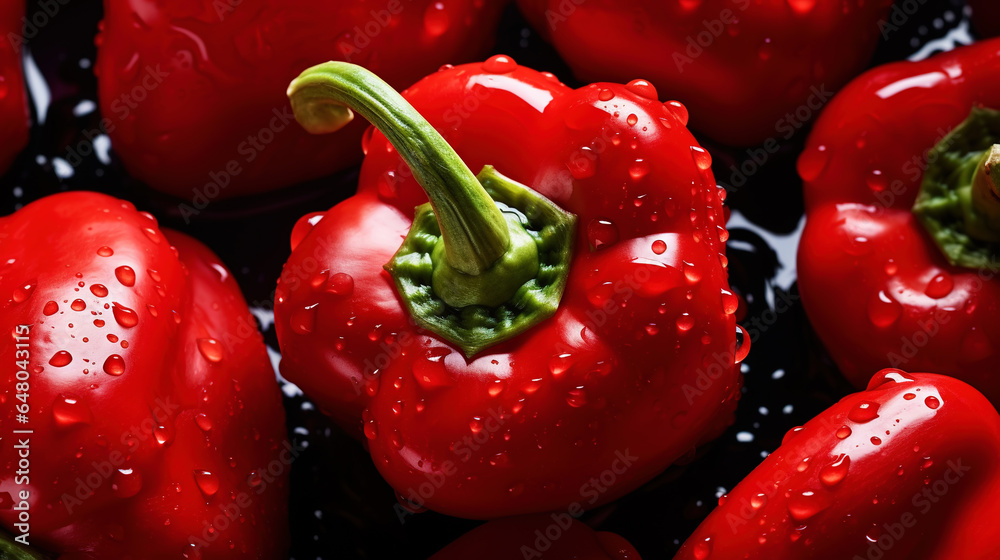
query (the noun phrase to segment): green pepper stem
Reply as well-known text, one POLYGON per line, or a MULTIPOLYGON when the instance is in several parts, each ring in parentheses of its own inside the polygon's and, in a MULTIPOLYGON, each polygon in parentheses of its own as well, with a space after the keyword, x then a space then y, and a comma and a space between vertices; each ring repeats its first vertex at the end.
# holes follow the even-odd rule
POLYGON ((982 157, 977 164, 972 181, 972 203, 977 213, 983 217, 988 228, 977 236, 986 241, 996 242, 1000 240, 1000 144, 993 144, 982 157))
POLYGON ((471 171, 448 143, 401 95, 374 74, 362 67, 344 62, 328 62, 308 69, 291 83, 287 92, 296 118, 308 132, 318 134, 339 130, 353 119, 353 108, 383 133, 410 167, 417 181, 427 194, 443 235, 447 265, 459 273, 476 276, 488 270, 512 248, 508 221, 471 171))

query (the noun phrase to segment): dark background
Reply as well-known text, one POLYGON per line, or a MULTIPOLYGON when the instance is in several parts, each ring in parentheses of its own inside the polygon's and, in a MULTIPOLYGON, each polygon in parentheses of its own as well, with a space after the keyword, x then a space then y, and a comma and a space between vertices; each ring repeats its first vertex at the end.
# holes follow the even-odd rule
MULTIPOLYGON (((724 494, 749 473, 792 427, 800 425, 850 391, 809 328, 794 287, 795 250, 802 213, 801 186, 793 165, 808 131, 804 129, 728 200, 740 225, 732 228, 728 247, 732 285, 743 297, 738 315, 753 336, 751 353, 743 365, 745 385, 735 424, 718 440, 698 452, 688 465, 676 465, 631 495, 586 514, 583 519, 596 528, 621 533, 648 559, 669 558, 724 494), (782 300, 791 302, 788 311, 774 314, 769 307, 782 300)), ((176 215, 176 202, 127 177, 112 151, 105 163, 93 152, 75 167, 52 162, 88 139, 83 132, 96 129, 101 118, 96 108, 96 80, 91 70, 96 56, 93 38, 102 14, 100 1, 81 0, 69 2, 27 45, 53 96, 42 126, 34 113, 30 145, 0 181, 0 214, 7 214, 47 194, 76 189, 100 191, 133 201, 138 208, 152 212, 162 225, 184 231, 207 243, 233 271, 252 307, 270 309, 276 279, 289 252, 288 239, 294 221, 307 212, 325 210, 354 190, 357 169, 272 194, 229 202, 215 202, 189 226, 176 215)), ((394 491, 382 481, 363 446, 336 427, 302 397, 285 397, 290 439, 307 448, 292 467, 292 558, 425 558, 478 523, 428 512, 408 517, 405 525, 396 520, 394 491)), ((902 28, 880 43, 872 65, 905 58, 968 20, 961 0, 926 0, 902 28)), ((531 31, 512 5, 505 12, 494 52, 508 54, 523 65, 553 72, 570 86, 579 86, 553 49, 531 31)), ((744 150, 730 150, 704 143, 714 157, 717 177, 723 183, 730 164, 739 165, 747 156, 744 150)), ((277 348, 272 327, 264 333, 270 347, 277 348)), ((29 16, 39 6, 29 2, 29 16)))

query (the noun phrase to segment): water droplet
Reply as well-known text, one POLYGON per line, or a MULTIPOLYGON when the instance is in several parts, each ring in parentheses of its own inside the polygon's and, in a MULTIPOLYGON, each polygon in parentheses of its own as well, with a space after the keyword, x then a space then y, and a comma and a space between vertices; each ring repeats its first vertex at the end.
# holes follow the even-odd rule
POLYGON ((71 309, 78 312, 86 309, 86 303, 81 299, 76 299, 70 304, 71 309))
POLYGON ((848 419, 856 423, 863 424, 878 418, 879 403, 877 403, 866 401, 862 401, 850 410, 848 415, 848 419))
POLYGON ((877 327, 882 328, 886 328, 892 325, 898 320, 902 313, 902 306, 888 295, 885 290, 881 290, 869 300, 868 311, 869 317, 872 323, 877 327))
POLYGON ((583 386, 578 386, 568 391, 566 398, 566 402, 572 407, 577 408, 581 407, 587 404, 587 395, 583 386))
POLYGON ((213 427, 213 424, 210 418, 204 413, 199 413, 195 415, 194 420, 196 424, 202 431, 207 432, 211 431, 213 427))
POLYGON ((509 460, 508 457, 507 452, 501 451, 490 458, 489 463, 491 466, 498 467, 502 467, 507 465, 509 460))
POLYGON ((159 234, 156 229, 149 227, 145 227, 141 229, 149 239, 155 243, 160 243, 160 239, 159 234))
POLYGON ((64 367, 71 363, 73 359, 71 354, 66 351, 58 351, 49 359, 49 365, 56 367, 64 367))
POLYGON ((92 421, 92 414, 89 408, 83 401, 71 396, 62 395, 55 400, 52 406, 52 411, 53 417, 58 426, 65 427, 70 426, 75 424, 88 423, 92 421))
POLYGON ((503 74, 513 72, 518 66, 516 62, 511 58, 505 55, 494 55, 485 61, 482 67, 485 72, 497 74, 503 74))
POLYGON ((814 7, 816 3, 816 0, 788 0, 789 6, 799 15, 805 15, 809 13, 814 7))
POLYGON ((811 182, 818 178, 826 168, 829 161, 829 153, 825 145, 820 145, 815 147, 811 147, 804 151, 797 161, 797 169, 800 177, 806 182, 811 182))
POLYGON ((109 292, 105 286, 101 284, 94 284, 90 286, 90 290, 95 296, 100 297, 106 297, 109 292))
POLYGON ((930 280, 925 290, 925 294, 930 298, 939 299, 945 297, 951 293, 954 287, 954 282, 952 276, 946 272, 942 272, 930 280))
POLYGON ((728 315, 733 315, 737 311, 739 304, 739 298, 734 294, 728 290, 722 288, 722 300, 724 312, 728 315))
POLYGON ((303 335, 311 333, 315 327, 317 303, 294 310, 290 317, 290 325, 293 331, 298 334, 303 335))
POLYGON ((197 340, 197 347, 202 356, 208 361, 212 363, 218 363, 222 361, 223 357, 223 349, 221 344, 216 340, 212 338, 202 338, 197 340))
POLYGON ((904 400, 912 400, 916 398, 916 395, 913 393, 907 393, 903 395, 904 400))
POLYGON ((626 120, 627 124, 631 127, 635 126, 638 122, 638 118, 637 115, 633 114, 629 114, 626 120))
POLYGON ((792 517, 798 521, 803 521, 808 519, 827 508, 829 504, 823 497, 810 490, 792 492, 789 497, 787 503, 788 510, 792 517))
POLYGON ((112 489, 117 496, 121 498, 128 498, 137 494, 142 489, 142 478, 140 474, 137 470, 130 468, 121 468, 116 470, 112 478, 112 489))
POLYGON ((196 484, 203 494, 208 498, 214 496, 219 490, 220 484, 218 476, 206 470, 195 470, 193 473, 196 484))
POLYGON ((754 495, 750 499, 750 504, 753 509, 759 509, 765 505, 767 501, 767 496, 763 493, 759 493, 754 495))
POLYGON ((683 264, 683 269, 685 277, 688 283, 692 285, 698 283, 701 279, 701 275, 700 271, 696 268, 694 264, 685 261, 683 264))
POLYGON ((630 82, 624 87, 629 91, 638 96, 647 99, 655 100, 658 99, 658 94, 654 86, 648 81, 641 79, 637 79, 630 82))
POLYGON ((628 172, 633 181, 638 181, 644 178, 650 172, 650 164, 645 160, 640 158, 635 160, 630 166, 628 172))
POLYGON ((426 389, 432 389, 440 387, 452 385, 453 381, 447 371, 445 363, 445 358, 451 354, 451 350, 443 347, 430 348, 425 352, 424 359, 417 359, 413 365, 413 375, 420 386, 426 389))
POLYGON ((567 163, 567 167, 574 178, 578 180, 588 179, 596 174, 598 154, 588 147, 583 147, 573 154, 567 163))
POLYGON ((342 296, 352 294, 354 287, 354 278, 350 275, 342 272, 332 275, 327 284, 326 291, 329 293, 342 296))
POLYGON ((58 309, 58 304, 54 301, 48 301, 43 308, 43 314, 47 316, 51 316, 58 312, 59 308, 58 309))
POLYGON ((32 280, 14 289, 12 297, 15 303, 21 303, 28 299, 32 295, 38 280, 32 280))
POLYGON ((401 450, 404 446, 404 441, 400 432, 398 429, 393 429, 390 434, 390 444, 397 450, 401 450))
POLYGON ((655 240, 652 244, 651 248, 654 253, 658 255, 662 254, 666 251, 667 247, 666 243, 661 240, 655 240))
POLYGON ((667 101, 664 105, 667 111, 679 121, 682 126, 687 126, 689 116, 687 108, 681 103, 677 101, 667 101))
POLYGON ((470 430, 473 434, 477 434, 483 431, 484 425, 481 417, 476 416, 470 420, 469 425, 470 430))
POLYGON ((825 485, 831 487, 837 485, 845 478, 848 473, 850 462, 850 457, 845 454, 841 454, 831 463, 822 467, 819 474, 821 482, 825 485))
POLYGON ((689 332, 695 325, 695 320, 689 313, 685 312, 678 317, 676 321, 676 325, 679 333, 689 332))
POLYGON ((869 171, 865 178, 866 183, 873 192, 881 193, 887 188, 887 180, 880 169, 874 169, 869 171))
POLYGON ((940 401, 937 397, 933 396, 927 396, 924 401, 926 406, 931 409, 937 409, 941 405, 940 401))
POLYGON ((103 366, 104 371, 108 374, 114 376, 119 376, 123 374, 125 370, 125 360, 119 355, 113 354, 106 359, 103 366))
POLYGON ((692 157, 698 168, 703 171, 710 169, 712 164, 712 158, 709 152, 699 146, 691 146, 692 157))
POLYGON ((609 101, 614 98, 614 93, 611 89, 603 88, 599 90, 598 99, 601 101, 609 101))
POLYGON ((734 363, 739 364, 743 362, 749 353, 751 345, 751 338, 742 326, 737 324, 736 327, 736 338, 734 354, 734 363))
POLYGON ((550 358, 549 363, 549 370, 552 375, 556 377, 560 376, 572 367, 574 360, 571 354, 567 353, 561 353, 550 358))
POLYGON ((136 326, 139 320, 138 315, 135 311, 117 302, 113 302, 112 307, 113 314, 118 324, 125 328, 132 328, 136 326))
POLYGON ((881 444, 882 440, 878 437, 873 435, 870 439, 870 440, 872 444, 877 446, 881 444))
POLYGON ((898 271, 898 266, 893 259, 889 259, 884 266, 884 270, 887 275, 891 276, 895 275, 898 271))
POLYGON ((120 266, 115 269, 116 278, 123 286, 132 287, 135 285, 136 277, 134 270, 128 266, 120 266))
POLYGON ((588 240, 593 250, 600 249, 615 244, 619 239, 619 232, 617 227, 612 222, 605 220, 593 219, 588 223, 587 230, 588 240))
POLYGON ((707 537, 702 540, 697 541, 692 548, 693 557, 697 560, 706 560, 711 556, 713 548, 712 543, 712 537, 707 537))
POLYGON ((843 440, 850 436, 852 432, 851 428, 845 425, 837 429, 836 436, 837 438, 843 440))
POLYGON ((167 445, 172 442, 174 435, 172 427, 165 424, 163 425, 158 425, 153 428, 153 435, 159 445, 167 445))
POLYGON ((490 383, 487 390, 488 394, 492 397, 496 397, 501 394, 504 390, 506 386, 506 382, 502 380, 498 379, 490 383))
MULTIPOLYGON (((423 21, 425 30, 430 37, 437 37, 442 35, 448 30, 450 23, 450 17, 446 10, 443 2, 434 2, 425 9, 423 21)), ((486 71, 494 72, 491 69, 486 71)))

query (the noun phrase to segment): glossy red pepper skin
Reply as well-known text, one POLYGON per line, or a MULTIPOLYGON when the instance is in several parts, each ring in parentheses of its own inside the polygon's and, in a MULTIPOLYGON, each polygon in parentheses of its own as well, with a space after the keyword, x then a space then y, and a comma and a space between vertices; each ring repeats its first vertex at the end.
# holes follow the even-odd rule
MULTIPOLYGON (((280 394, 260 335, 232 276, 205 246, 179 233, 161 231, 152 216, 136 211, 132 204, 96 193, 74 192, 43 198, 0 220, 0 277, 3 380, 2 439, 14 442, 13 429, 30 428, 30 480, 19 481, 14 453, 4 454, 0 491, 16 497, 21 490, 30 491, 30 544, 62 558, 122 559, 127 558, 278 558, 287 553, 288 464, 281 462, 285 436, 280 394), (14 423, 17 398, 14 333, 18 325, 30 325, 29 423, 14 423), (273 462, 282 466, 260 480, 252 472, 265 472, 273 462)), ((15 535, 16 510, 0 510, 3 528, 15 535)))
POLYGON ((542 558, 552 560, 641 560, 640 556, 628 541, 615 533, 594 531, 581 521, 574 519, 566 512, 546 515, 542 514, 500 519, 488 522, 467 533, 434 555, 430 560, 461 560, 471 558, 486 560, 506 560, 514 558, 542 558))
POLYGON ((742 380, 734 364, 736 299, 729 293, 724 258, 724 196, 711 175, 709 157, 685 128, 686 110, 659 103, 648 84, 596 84, 573 91, 556 80, 499 55, 483 63, 464 65, 426 77, 403 95, 446 138, 472 170, 491 163, 500 172, 531 187, 577 216, 574 256, 559 312, 552 318, 467 360, 458 348, 413 326, 384 267, 410 227, 414 207, 427 199, 395 151, 377 130, 367 141, 358 194, 326 212, 301 218, 292 235, 292 252, 276 289, 276 328, 283 355, 281 370, 333 417, 364 434, 376 467, 401 496, 456 517, 488 518, 604 503, 633 489, 729 425, 742 380), (615 484, 594 488, 591 479, 616 468, 615 484))
POLYGON ((397 88, 406 87, 443 64, 467 61, 484 54, 492 43, 503 0, 461 0, 449 3, 394 0, 377 6, 359 2, 313 2, 302 0, 235 0, 152 3, 141 0, 107 0, 97 63, 100 105, 113 144, 130 174, 157 189, 192 202, 194 211, 208 201, 270 190, 339 171, 360 161, 359 141, 365 125, 362 119, 332 137, 316 138, 296 125, 285 95, 285 86, 306 67, 330 60, 346 60, 372 69, 397 88))
POLYGON ((856 386, 863 386, 868 375, 887 365, 913 370, 927 370, 957 376, 976 387, 995 403, 1000 402, 1000 378, 996 374, 996 352, 1000 345, 1000 328, 994 318, 1000 307, 1000 284, 995 271, 982 271, 951 266, 911 211, 927 162, 926 152, 967 117, 974 104, 1000 109, 996 75, 1000 68, 1000 41, 990 40, 915 63, 901 62, 873 69, 847 86, 832 102, 816 123, 797 167, 803 180, 807 221, 798 252, 799 291, 811 322, 843 374, 856 386))
POLYGON ((0 174, 6 172, 14 159, 27 143, 29 131, 29 119, 26 93, 21 62, 22 27, 25 9, 25 4, 21 2, 6 2, 0 8, 0 31, 5 39, 0 44, 0 136, 3 140, 0 144, 0 174))
POLYGON ((772 138, 778 142, 792 135, 819 109, 832 93, 865 67, 879 39, 877 21, 886 14, 892 0, 790 0, 674 0, 667 2, 653 0, 566 2, 559 0, 518 0, 519 7, 536 29, 553 44, 581 80, 628 80, 639 76, 651 81, 666 98, 682 99, 691 111, 691 128, 725 144, 746 147, 772 138))
POLYGON ((848 396, 804 425, 789 432, 780 447, 721 500, 719 505, 684 544, 675 559, 861 559, 903 560, 983 559, 999 557, 1000 549, 991 522, 1000 512, 1000 417, 990 403, 972 387, 956 379, 933 374, 909 374, 890 369, 877 373, 867 390, 848 396))

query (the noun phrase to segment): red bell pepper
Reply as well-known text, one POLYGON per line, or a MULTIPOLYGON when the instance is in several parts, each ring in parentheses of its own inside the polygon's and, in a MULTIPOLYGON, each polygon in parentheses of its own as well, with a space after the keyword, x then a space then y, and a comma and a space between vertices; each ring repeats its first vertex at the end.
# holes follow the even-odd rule
POLYGON ((858 387, 869 373, 887 365, 957 376, 976 387, 995 403, 1000 403, 1000 378, 996 374, 996 353, 1000 346, 1000 325, 993 319, 1000 304, 1000 285, 994 232, 1000 224, 981 158, 1000 137, 1000 122, 995 111, 969 111, 980 106, 1000 109, 996 75, 1000 68, 1000 41, 992 40, 917 62, 902 62, 876 68, 855 80, 838 95, 819 119, 797 164, 803 180, 807 221, 798 252, 799 289, 809 319, 844 375, 858 387), (969 117, 968 126, 956 127, 969 117))
POLYGON ((75 192, 45 197, 0 220, 0 328, 5 334, 0 356, 3 366, 0 492, 0 525, 35 548, 58 554, 60 558, 204 558, 278 558, 288 550, 288 464, 297 450, 285 448, 284 417, 280 396, 262 339, 231 274, 206 247, 179 233, 161 231, 152 215, 136 211, 131 204, 97 193, 75 192))
POLYGON ((24 40, 22 29, 24 22, 25 4, 21 2, 5 2, 0 8, 0 33, 4 37, 0 44, 0 136, 3 140, 0 144, 0 174, 4 173, 28 141, 29 123, 27 100, 21 63, 21 49, 24 40))
POLYGON ((972 387, 954 378, 931 374, 908 374, 889 368, 878 373, 865 391, 850 395, 802 426, 790 430, 777 450, 723 498, 675 556, 676 560, 830 559, 901 560, 987 559, 1000 557, 1000 543, 996 538, 994 521, 1000 513, 1000 417, 992 405, 972 387))
POLYGON ((313 132, 333 131, 352 115, 338 103, 347 103, 379 128, 367 138, 358 194, 326 212, 304 216, 292 232, 292 251, 276 291, 276 329, 283 356, 280 369, 327 412, 364 435, 377 468, 404 500, 459 517, 487 518, 573 507, 582 511, 634 489, 730 424, 742 380, 735 365, 750 347, 736 345, 736 297, 729 290, 725 260, 724 193, 711 177, 710 157, 685 128, 687 112, 679 102, 660 103, 652 86, 640 79, 625 85, 602 83, 572 91, 553 76, 522 67, 501 54, 484 62, 445 69, 408 88, 405 100, 360 68, 334 63, 309 70, 289 87, 298 118, 313 132))
POLYGON ((838 88, 865 67, 880 37, 877 23, 887 12, 892 0, 678 0, 667 2, 659 0, 606 1, 518 0, 518 5, 537 31, 551 42, 581 80, 626 80, 641 76, 653 82, 665 97, 683 99, 691 112, 691 127, 722 143, 740 147, 790 138, 838 88))
POLYGON ((485 53, 491 45, 503 0, 460 0, 448 2, 390 0, 376 5, 360 2, 318 2, 303 0, 202 0, 190 2, 149 2, 142 0, 107 0, 97 63, 102 123, 130 174, 153 187, 188 201, 180 213, 190 217, 215 199, 260 192, 319 177, 355 164, 363 157, 357 146, 365 125, 360 120, 332 138, 313 139, 295 124, 282 87, 308 66, 329 60, 351 61, 373 69, 397 87, 405 87, 443 64, 472 59, 485 53))
POLYGON ((594 531, 584 523, 564 513, 545 515, 541 514, 501 519, 488 522, 467 533, 433 556, 429 560, 464 560, 472 557, 481 560, 507 560, 516 558, 556 560, 642 560, 629 542, 615 533, 594 531))

